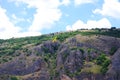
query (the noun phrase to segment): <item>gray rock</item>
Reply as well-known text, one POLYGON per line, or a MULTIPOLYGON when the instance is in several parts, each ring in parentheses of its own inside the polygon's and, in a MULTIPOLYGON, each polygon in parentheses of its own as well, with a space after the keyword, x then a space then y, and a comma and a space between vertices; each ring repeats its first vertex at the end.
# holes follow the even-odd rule
POLYGON ((115 55, 113 55, 111 60, 112 60, 111 66, 107 73, 107 77, 108 76, 113 80, 120 80, 120 48, 113 54, 115 55))

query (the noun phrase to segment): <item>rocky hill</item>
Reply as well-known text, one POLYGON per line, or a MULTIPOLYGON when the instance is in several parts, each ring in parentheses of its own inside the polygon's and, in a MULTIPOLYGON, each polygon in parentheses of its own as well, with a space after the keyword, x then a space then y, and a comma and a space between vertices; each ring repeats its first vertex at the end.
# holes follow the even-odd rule
POLYGON ((105 29, 97 29, 93 30, 81 30, 65 32, 55 33, 48 34, 34 37, 17 38, 13 38, 6 40, 0 40, 0 80, 120 80, 120 30, 116 29, 117 30, 105 29))

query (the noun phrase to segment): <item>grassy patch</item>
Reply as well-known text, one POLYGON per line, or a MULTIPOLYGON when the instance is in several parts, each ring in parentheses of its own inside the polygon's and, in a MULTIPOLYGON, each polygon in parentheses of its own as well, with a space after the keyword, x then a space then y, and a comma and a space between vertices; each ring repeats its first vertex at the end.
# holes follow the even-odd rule
POLYGON ((101 72, 101 66, 94 64, 96 63, 90 62, 85 62, 84 67, 81 71, 82 72, 90 72, 96 74, 101 72))

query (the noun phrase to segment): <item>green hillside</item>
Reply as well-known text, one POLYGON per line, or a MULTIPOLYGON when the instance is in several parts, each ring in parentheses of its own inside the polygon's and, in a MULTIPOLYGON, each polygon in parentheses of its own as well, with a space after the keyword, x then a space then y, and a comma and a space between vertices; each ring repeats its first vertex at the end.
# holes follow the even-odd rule
POLYGON ((120 65, 119 59, 120 59, 120 30, 118 29, 110 28, 112 29, 100 29, 84 30, 80 30, 65 32, 59 32, 41 35, 42 36, 29 37, 17 38, 13 38, 5 40, 0 39, 0 80, 74 80, 72 79, 79 80, 93 80, 94 77, 94 80, 119 80, 120 78, 120 68, 118 68, 120 65), (102 77, 99 79, 97 78, 102 77))

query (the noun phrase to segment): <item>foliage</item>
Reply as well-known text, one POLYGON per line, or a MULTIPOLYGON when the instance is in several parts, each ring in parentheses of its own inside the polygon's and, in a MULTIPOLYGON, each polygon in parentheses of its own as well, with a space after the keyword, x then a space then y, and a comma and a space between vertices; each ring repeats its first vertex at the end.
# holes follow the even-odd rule
POLYGON ((10 80, 19 80, 17 77, 13 76, 11 76, 10 80))
POLYGON ((101 54, 97 59, 96 62, 98 65, 102 65, 104 62, 105 59, 106 61, 106 55, 105 54, 101 54))
MULTIPOLYGON (((54 41, 52 42, 60 41, 61 43, 65 41, 68 38, 70 38, 74 36, 79 34, 84 36, 99 35, 105 35, 109 36, 116 37, 120 38, 120 30, 116 29, 97 29, 93 30, 90 30, 86 31, 82 30, 71 31, 67 32, 53 33, 55 35, 49 34, 47 34, 39 36, 31 37, 17 38, 13 38, 5 40, 1 40, 0 38, 0 61, 1 63, 6 62, 7 62, 14 59, 13 57, 15 57, 21 55, 15 52, 19 50, 20 52, 27 53, 26 56, 28 56, 33 52, 29 52, 28 48, 25 47, 26 45, 31 44, 33 44, 29 47, 31 47, 39 45, 45 41, 54 41), (9 59, 4 59, 7 58, 9 59)), ((101 54, 101 55, 97 57, 96 62, 97 65, 91 67, 92 72, 97 72, 92 70, 98 70, 98 67, 100 70, 100 67, 97 66, 101 66, 101 68, 102 66, 101 71, 104 75, 108 69, 109 63, 110 65, 110 60, 105 56, 107 55, 101 54)), ((50 73, 54 73, 51 75, 55 75, 57 73, 56 70, 56 60, 55 62, 56 57, 56 53, 50 54, 49 54, 49 50, 45 47, 44 46, 45 52, 46 53, 48 53, 43 56, 43 58, 48 64, 49 62, 49 66, 47 67, 50 67, 50 73)), ((115 48, 117 47, 112 47, 110 51, 110 54, 113 55, 117 49, 115 48)), ((80 53, 84 53, 84 49, 76 47, 71 49, 74 50, 79 50, 82 52, 80 53)), ((63 58, 66 58, 67 57, 69 53, 64 53, 63 56, 63 58)), ((72 73, 71 76, 73 76, 79 74, 80 71, 74 73, 72 73)), ((57 47, 55 46, 51 47, 55 50, 57 50, 59 46, 57 47)), ((91 49, 89 49, 88 52, 89 54, 91 51, 91 49)), ((14 80, 15 80, 14 76, 13 78, 10 78, 14 80)), ((39 53, 35 53, 38 55, 39 55, 39 53)))
POLYGON ((101 66, 102 66, 101 71, 101 73, 105 74, 107 72, 108 68, 109 65, 111 61, 109 61, 111 60, 107 58, 105 54, 102 54, 97 58, 96 63, 101 66))
POLYGON ((79 49, 83 55, 84 52, 84 49, 83 48, 79 48, 79 49))
POLYGON ((8 60, 4 58, 3 59, 2 61, 4 62, 8 62, 8 60))
POLYGON ((57 40, 57 36, 55 36, 52 41, 52 42, 56 42, 57 40))
POLYGON ((53 78, 56 77, 60 74, 56 71, 56 58, 57 54, 55 53, 51 55, 51 53, 47 53, 43 55, 45 56, 41 57, 47 62, 49 70, 50 76, 50 80, 51 80, 55 79, 53 78))
POLYGON ((117 48, 116 47, 112 47, 110 51, 110 55, 113 55, 117 50, 117 48))
POLYGON ((58 34, 57 35, 57 39, 62 42, 67 38, 72 37, 80 33, 78 32, 80 31, 75 31, 73 32, 66 32, 58 34))

